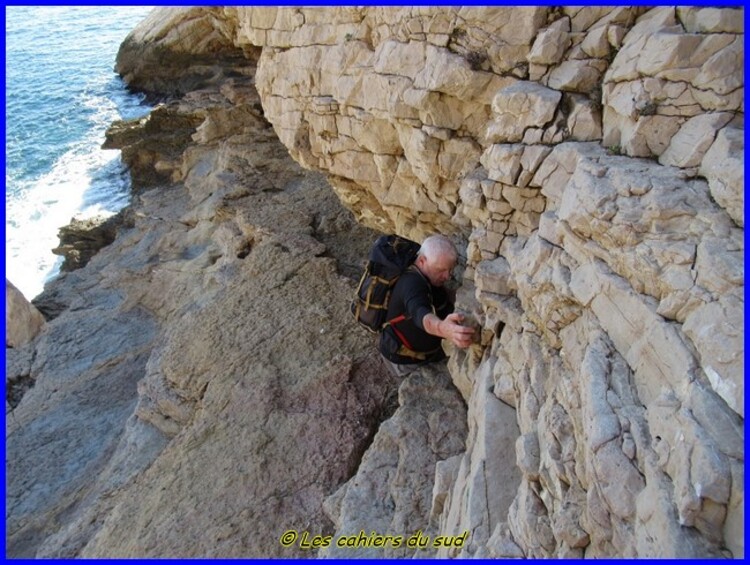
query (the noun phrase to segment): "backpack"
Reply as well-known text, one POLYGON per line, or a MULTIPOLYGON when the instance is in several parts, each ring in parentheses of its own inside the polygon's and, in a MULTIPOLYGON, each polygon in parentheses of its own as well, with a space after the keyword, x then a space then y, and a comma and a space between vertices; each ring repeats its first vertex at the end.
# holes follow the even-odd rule
POLYGON ((420 244, 397 235, 385 235, 378 238, 371 249, 365 269, 358 286, 356 295, 351 305, 351 310, 358 323, 366 329, 374 333, 380 332, 386 323, 388 305, 392 289, 399 277, 414 261, 420 248, 420 244))

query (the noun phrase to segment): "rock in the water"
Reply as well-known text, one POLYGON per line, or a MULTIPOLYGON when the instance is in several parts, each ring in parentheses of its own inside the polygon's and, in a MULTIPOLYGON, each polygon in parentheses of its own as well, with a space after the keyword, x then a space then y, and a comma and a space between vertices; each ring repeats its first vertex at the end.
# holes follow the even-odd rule
POLYGON ((102 248, 110 244, 114 241, 118 229, 124 224, 124 213, 119 213, 112 216, 99 216, 83 219, 73 218, 69 224, 60 228, 58 236, 60 243, 58 247, 51 249, 53 253, 65 257, 60 269, 64 272, 79 269, 86 265, 93 256, 102 248))

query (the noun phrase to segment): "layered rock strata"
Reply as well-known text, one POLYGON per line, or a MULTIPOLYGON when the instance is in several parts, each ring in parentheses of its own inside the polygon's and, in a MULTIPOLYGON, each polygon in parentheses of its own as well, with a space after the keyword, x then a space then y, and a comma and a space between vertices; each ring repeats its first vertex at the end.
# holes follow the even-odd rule
MULTIPOLYGON (((303 166, 323 173, 340 199, 363 225, 417 239, 437 231, 453 236, 463 254, 458 307, 477 318, 482 328, 480 343, 450 356, 450 377, 468 407, 465 421, 443 431, 460 434, 438 450, 434 440, 438 422, 455 422, 457 405, 447 394, 434 391, 439 417, 412 410, 406 390, 428 375, 441 387, 440 375, 422 374, 402 384, 402 404, 390 422, 406 424, 397 430, 382 426, 355 475, 324 503, 336 536, 366 533, 408 537, 421 516, 424 536, 462 536, 462 543, 403 552, 363 547, 346 550, 346 555, 428 555, 472 557, 744 557, 744 154, 743 9, 686 7, 348 8, 219 8, 158 11, 133 34, 117 66, 134 84, 146 84, 131 53, 143 60, 199 61, 207 52, 238 53, 259 64, 241 71, 255 78, 264 115, 291 156, 303 166), (422 443, 391 443, 415 431, 422 443)), ((179 344, 194 343, 194 332, 173 330, 160 355, 149 360, 137 415, 171 441, 165 454, 188 449, 179 441, 203 380, 194 376, 203 354, 178 359, 179 344)), ((199 206, 187 215, 187 227, 223 234, 212 208, 218 197, 195 198, 194 179, 221 187, 232 159, 204 159, 188 148, 179 162, 145 157, 162 174, 181 183, 199 206)), ((149 508, 141 519, 136 500, 120 502, 83 553, 97 556, 116 546, 128 555, 175 551, 176 534, 158 549, 154 532, 147 547, 134 541, 158 512, 149 508)), ((226 141, 228 123, 207 113, 193 138, 197 142, 241 149, 246 140, 226 141)), ((195 552, 233 555, 239 525, 213 546, 201 545, 195 552)), ((173 468, 166 462, 138 478, 158 500, 158 478, 173 468)), ((254 546, 248 554, 294 555, 299 546, 281 549, 274 541, 254 546)), ((344 339, 333 349, 347 355, 354 345, 344 339)), ((223 105, 227 112, 243 106, 229 95, 223 105)), ((147 292, 132 304, 158 305, 147 292)), ((203 278, 213 271, 211 261, 197 266, 203 278)), ((236 255, 242 239, 226 235, 236 255)), ((149 214, 169 204, 155 200, 149 214)), ((178 482, 189 485, 187 469, 178 482)))
POLYGON ((546 557, 743 555, 744 384, 743 333, 744 278, 743 165, 744 134, 743 11, 731 8, 541 8, 367 9, 314 10, 248 9, 224 14, 239 21, 236 44, 262 46, 257 80, 266 115, 296 161, 325 173, 344 203, 367 225, 419 239, 434 230, 454 235, 467 254, 462 307, 477 314, 486 329, 482 349, 452 355, 451 373, 469 406, 470 432, 464 457, 438 467, 433 518, 445 534, 471 533, 469 545, 447 554, 546 557), (515 440, 517 473, 493 462, 509 456, 498 436, 515 440), (503 423, 494 401, 515 408, 517 428, 503 423))

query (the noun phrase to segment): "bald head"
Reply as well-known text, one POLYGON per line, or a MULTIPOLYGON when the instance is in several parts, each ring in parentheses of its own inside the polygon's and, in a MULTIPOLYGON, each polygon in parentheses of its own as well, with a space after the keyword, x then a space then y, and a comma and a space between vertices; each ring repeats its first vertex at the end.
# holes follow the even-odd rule
POLYGON ((457 250, 451 240, 442 235, 434 235, 425 239, 420 248, 418 256, 415 264, 419 269, 430 281, 435 286, 441 286, 450 279, 452 270, 455 266, 457 262, 458 256, 457 250))

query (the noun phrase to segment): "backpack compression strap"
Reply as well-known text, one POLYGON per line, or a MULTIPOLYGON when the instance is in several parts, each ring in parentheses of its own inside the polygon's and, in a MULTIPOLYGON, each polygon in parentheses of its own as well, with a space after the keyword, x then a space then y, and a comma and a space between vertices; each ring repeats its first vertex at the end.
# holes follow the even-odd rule
POLYGON ((395 325, 396 324, 403 321, 407 319, 406 314, 402 314, 387 322, 384 326, 390 326, 393 330, 400 342, 406 347, 412 350, 412 346, 407 339, 403 334, 395 325))
POLYGON ((401 345, 395 354, 405 357, 408 357, 420 361, 425 361, 442 348, 440 347, 428 352, 418 352, 413 349, 410 343, 404 335, 395 325, 396 324, 407 319, 407 315, 403 314, 385 323, 383 327, 390 326, 401 343, 401 345))

